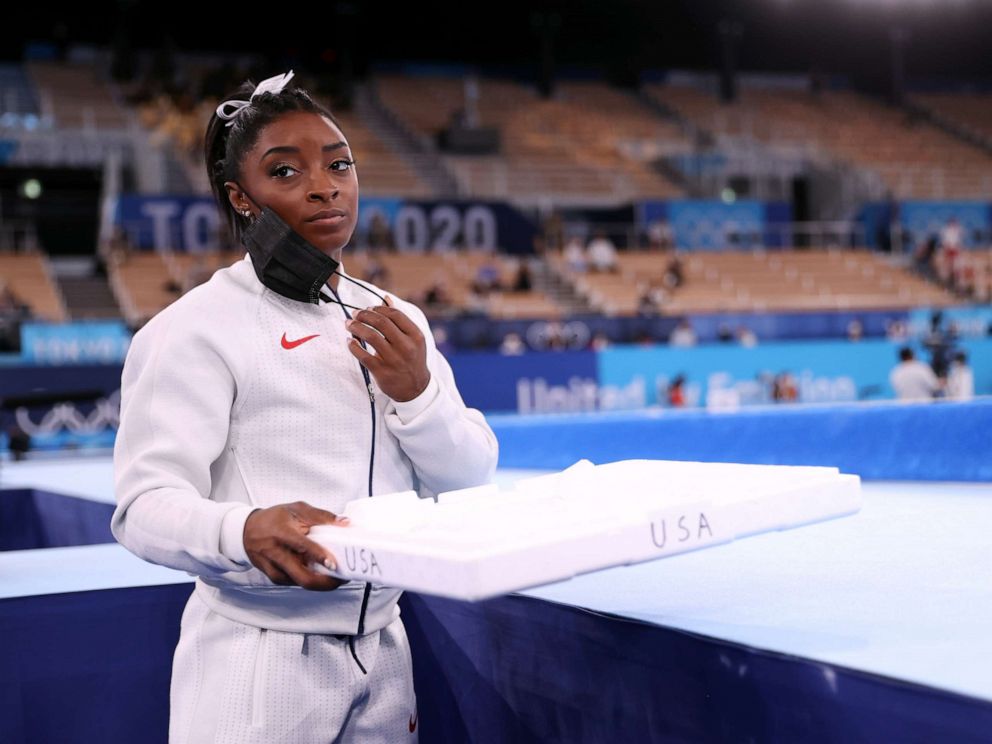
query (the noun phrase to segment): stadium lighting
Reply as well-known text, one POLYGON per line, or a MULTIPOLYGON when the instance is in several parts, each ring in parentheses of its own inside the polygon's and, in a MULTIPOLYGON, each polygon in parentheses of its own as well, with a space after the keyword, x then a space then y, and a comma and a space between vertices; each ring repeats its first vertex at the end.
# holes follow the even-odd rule
POLYGON ((25 198, 33 200, 37 199, 41 196, 42 190, 42 185, 38 179, 31 178, 26 180, 21 184, 20 191, 25 198))

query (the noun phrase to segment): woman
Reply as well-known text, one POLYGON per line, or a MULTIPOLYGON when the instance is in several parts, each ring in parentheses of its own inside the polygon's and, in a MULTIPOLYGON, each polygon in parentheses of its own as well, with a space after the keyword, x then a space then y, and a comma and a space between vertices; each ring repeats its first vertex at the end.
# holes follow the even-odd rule
POLYGON ((416 711, 409 652, 397 605, 399 590, 335 579, 315 570, 315 563, 333 570, 336 558, 306 536, 314 524, 347 524, 335 515, 348 500, 415 488, 432 493, 486 483, 494 474, 498 444, 481 414, 463 404, 448 364, 436 350, 426 319, 418 308, 350 278, 338 264, 357 223, 358 184, 352 152, 332 115, 303 90, 287 88, 292 72, 252 85, 249 81, 217 108, 206 133, 205 158, 216 202, 250 254, 160 312, 134 338, 123 370, 121 418, 115 452, 117 507, 111 524, 116 538, 139 557, 197 575, 196 585, 183 616, 171 687, 170 742, 393 741, 416 736, 416 711))

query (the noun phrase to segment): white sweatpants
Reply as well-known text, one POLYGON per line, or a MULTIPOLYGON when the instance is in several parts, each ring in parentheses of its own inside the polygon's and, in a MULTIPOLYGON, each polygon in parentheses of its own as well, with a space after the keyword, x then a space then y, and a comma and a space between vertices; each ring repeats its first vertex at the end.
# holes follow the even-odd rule
POLYGON ((194 592, 183 613, 180 639, 174 656, 171 697, 169 744, 329 744, 333 742, 417 742, 417 717, 411 658, 405 630, 399 618, 381 630, 354 639, 355 652, 368 674, 363 674, 352 655, 348 640, 324 635, 288 633, 258 628, 226 619, 210 610, 194 592))

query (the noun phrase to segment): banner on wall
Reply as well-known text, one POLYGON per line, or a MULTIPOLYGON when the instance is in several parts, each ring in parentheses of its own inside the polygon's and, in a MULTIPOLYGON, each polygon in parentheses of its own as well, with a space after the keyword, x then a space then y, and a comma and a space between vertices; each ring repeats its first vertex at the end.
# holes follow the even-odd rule
MULTIPOLYGON (((646 388, 646 405, 665 405, 668 386, 678 375, 684 378, 684 397, 687 405, 723 409, 776 403, 781 396, 799 403, 821 404, 895 398, 889 382, 889 374, 898 361, 898 352, 902 344, 884 340, 867 340, 856 343, 840 341, 762 344, 754 348, 711 346, 683 349, 667 347, 645 348, 624 347, 604 350, 598 357, 600 385, 625 386, 636 382, 646 388)), ((964 341, 958 346, 967 353, 974 373, 976 395, 992 394, 992 341, 964 341)), ((918 359, 929 360, 929 353, 920 344, 914 344, 918 359)))
POLYGON ((899 238, 903 251, 908 252, 932 238, 939 240, 941 231, 953 217, 962 227, 962 244, 967 248, 985 245, 992 230, 992 203, 985 201, 895 201, 889 202, 874 202, 863 205, 857 219, 863 223, 867 246, 885 251, 893 250, 897 243, 895 231, 901 231, 899 238))
POLYGON ((913 244, 921 244, 933 236, 939 237, 942 230, 954 218, 962 227, 962 245, 967 248, 984 245, 992 225, 992 203, 976 201, 906 201, 899 204, 899 221, 904 230, 908 232, 913 244))
POLYGON ((596 411, 609 406, 598 385, 596 353, 589 351, 564 351, 544 353, 528 353, 518 356, 507 356, 487 352, 452 354, 448 357, 460 392, 467 405, 486 411, 532 413, 596 411))
POLYGON ((719 200, 674 200, 670 201, 645 201, 638 204, 636 211, 639 230, 645 231, 655 222, 666 221, 673 232, 676 247, 685 250, 719 250, 751 248, 761 246, 776 247, 782 245, 782 233, 772 226, 792 221, 791 209, 787 203, 741 200, 729 203, 719 200))
MULTIPOLYGON (((497 248, 510 253, 532 253, 535 228, 532 222, 514 207, 501 202, 408 200, 395 198, 363 197, 360 201, 358 221, 353 244, 365 246, 374 228, 388 233, 389 242, 399 251, 491 250, 497 248)), ((176 250, 194 253, 222 248, 222 218, 210 197, 124 195, 119 198, 114 209, 114 224, 124 228, 134 246, 140 249, 176 250)))
POLYGON ((131 333, 122 321, 89 321, 58 324, 28 322, 21 325, 21 355, 25 362, 36 364, 68 365, 123 362, 131 340, 131 333))
MULTIPOLYGON (((690 348, 619 346, 596 352, 531 353, 511 358, 494 353, 452 354, 449 358, 466 405, 490 412, 541 413, 570 413, 668 407, 668 386, 678 377, 684 378, 683 395, 686 407, 706 407, 719 410, 784 402, 819 404, 894 399, 888 376, 897 362, 900 344, 884 340, 853 342, 841 341, 762 344, 756 347, 709 345, 690 348)), ((961 342, 974 372, 976 395, 992 394, 992 339, 961 342)), ((929 360, 927 350, 916 343, 917 358, 929 360)))
POLYGON ((98 447, 108 447, 113 445, 119 421, 121 364, 99 364, 74 366, 69 375, 64 368, 52 366, 32 366, 0 367, 0 390, 2 394, 0 409, 0 431, 5 435, 18 429, 30 436, 32 449, 48 449, 98 447))

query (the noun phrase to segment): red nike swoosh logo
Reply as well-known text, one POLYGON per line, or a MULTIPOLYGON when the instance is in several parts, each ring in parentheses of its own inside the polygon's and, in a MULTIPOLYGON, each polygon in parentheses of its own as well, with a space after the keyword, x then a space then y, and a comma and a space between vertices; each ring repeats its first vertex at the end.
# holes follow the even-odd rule
POLYGON ((410 717, 409 724, 409 732, 413 734, 416 730, 419 715, 419 711, 410 717))
POLYGON ((287 350, 295 348, 306 342, 319 336, 321 334, 317 334, 306 336, 296 340, 288 340, 285 333, 284 333, 281 340, 282 347, 287 350))

